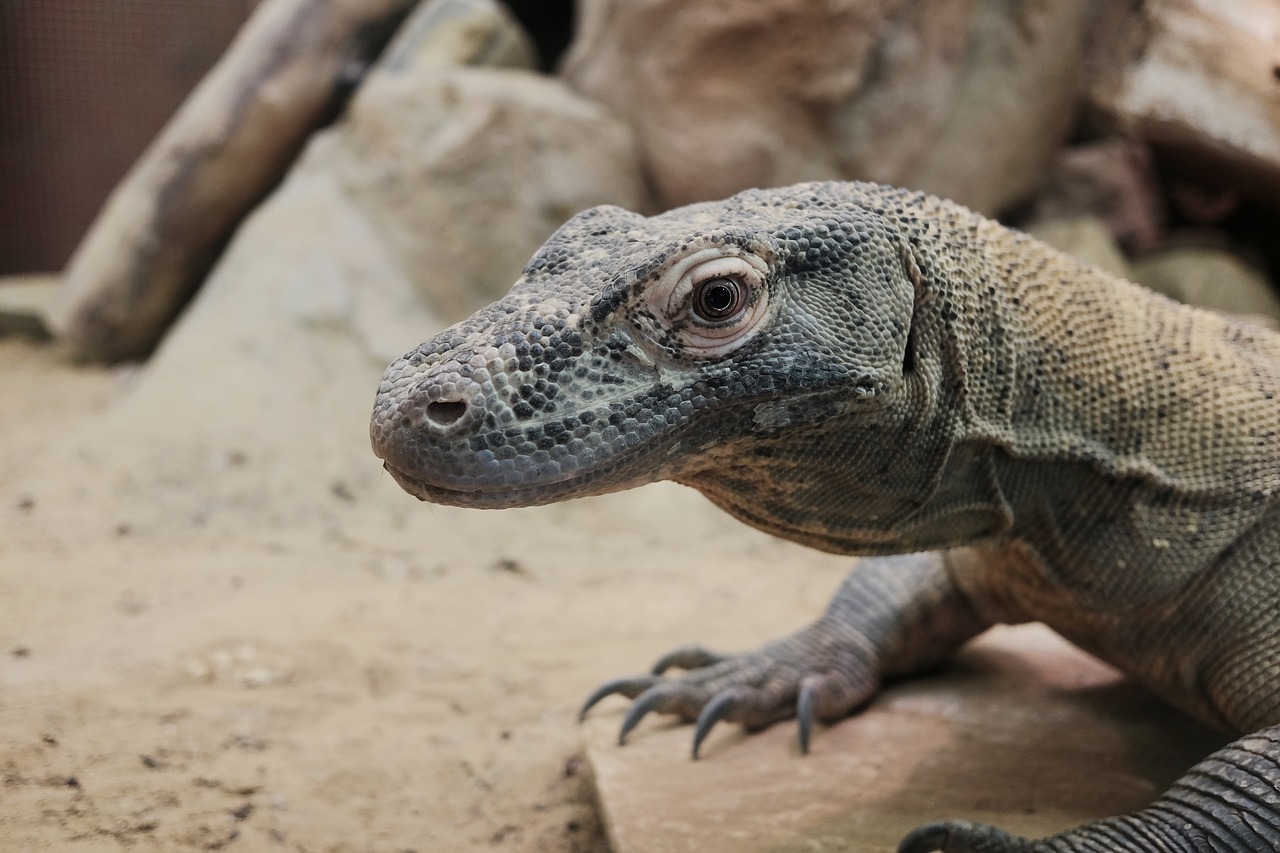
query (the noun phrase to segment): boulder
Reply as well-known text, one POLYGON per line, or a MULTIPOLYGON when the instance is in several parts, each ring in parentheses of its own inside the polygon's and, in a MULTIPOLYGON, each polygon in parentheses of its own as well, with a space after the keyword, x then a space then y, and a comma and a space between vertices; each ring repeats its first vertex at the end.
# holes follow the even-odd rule
POLYGON ((497 0, 430 0, 419 4, 399 28, 377 63, 383 71, 396 72, 411 67, 481 66, 532 69, 538 66, 537 51, 523 29, 518 25, 505 5, 497 0))
POLYGON ((1280 57, 1275 51, 1280 39, 1280 5, 1273 0, 1151 0, 1141 4, 1104 4, 1089 99, 1093 106, 1116 123, 1148 140, 1185 175, 1194 176, 1211 186, 1236 188, 1271 203, 1280 203, 1280 57))
POLYGON ((1245 318, 1262 318, 1273 327, 1280 321, 1280 297, 1262 272, 1228 251, 1203 247, 1179 247, 1160 251, 1133 262, 1133 277, 1139 283, 1179 301, 1245 318))
POLYGON ((0 337, 13 334, 42 339, 49 337, 49 332, 44 318, 53 302, 61 283, 57 275, 19 275, 0 277, 0 337))
POLYGON ((1014 833, 1040 837, 1086 821, 1145 806, 1195 760, 1223 743, 1223 736, 1196 725, 1105 664, 1080 651, 1042 625, 996 626, 968 645, 939 674, 888 686, 855 715, 815 729, 813 749, 803 757, 797 753, 795 721, 781 722, 753 734, 733 726, 716 726, 703 748, 704 761, 688 761, 691 727, 645 720, 620 749, 617 742, 622 702, 604 704, 586 721, 584 738, 610 843, 614 853, 793 853, 825 851, 893 851, 910 828, 951 815, 995 824, 1014 833))
POLYGON ((1118 246, 1105 222, 1098 217, 1077 216, 1036 222, 1027 228, 1028 233, 1058 249, 1088 262, 1116 276, 1132 279, 1132 272, 1128 262, 1118 246))
POLYGON ((807 179, 861 178, 929 190, 991 214, 1027 197, 1071 124, 1083 82, 1081 68, 1090 3, 1062 0, 1017 5, 997 0, 870 0, 854 3, 809 3, 802 0, 771 0, 734 4, 703 0, 593 0, 583 4, 579 30, 563 68, 574 88, 609 105, 636 128, 650 178, 664 206, 722 197, 745 187, 779 185, 807 179))
POLYGON ((1034 221, 1072 220, 1083 217, 1101 222, 1114 240, 1134 254, 1150 250, 1158 242, 1166 215, 1159 185, 1149 151, 1141 141, 1118 137, 1111 137, 1062 149, 1053 159, 1035 199, 1031 216, 1034 221))
MULTIPOLYGON (((135 530, 248 517, 269 523, 333 516, 386 499, 377 512, 407 514, 418 510, 384 474, 368 448, 368 420, 378 380, 389 362, 513 284, 538 244, 579 208, 606 202, 644 208, 644 189, 627 127, 569 91, 563 82, 525 71, 413 66, 374 71, 339 123, 316 135, 282 185, 245 220, 179 321, 135 377, 131 392, 64 450, 82 464, 81 498, 86 506, 146 494, 130 511, 135 530), (280 473, 266 482, 243 472, 264 465, 280 473)), ((76 535, 101 535, 92 526, 76 529, 76 535)))
POLYGON ((536 248, 569 217, 586 207, 609 203, 640 210, 652 209, 630 129, 603 107, 574 94, 562 81, 531 72, 494 69, 435 69, 417 66, 372 74, 350 106, 343 125, 316 142, 304 168, 333 173, 352 199, 366 211, 432 309, 444 318, 457 319, 506 293, 536 248))

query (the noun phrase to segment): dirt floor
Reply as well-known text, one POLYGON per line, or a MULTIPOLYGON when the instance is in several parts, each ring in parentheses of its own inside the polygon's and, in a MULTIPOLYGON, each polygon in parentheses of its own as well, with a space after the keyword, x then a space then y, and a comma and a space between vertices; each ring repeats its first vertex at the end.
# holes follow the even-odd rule
MULTIPOLYGON (((490 513, 423 506, 404 494, 382 473, 363 436, 368 402, 307 409, 282 390, 279 412, 204 382, 254 383, 252 370, 221 380, 159 369, 71 368, 51 346, 0 338, 0 850, 605 851, 575 716, 577 703, 599 680, 641 669, 674 643, 697 640, 725 648, 749 647, 801 624, 819 610, 847 561, 813 554, 749 530, 715 511, 693 492, 663 483, 630 493, 539 509, 490 513)), ((370 361, 351 368, 308 368, 370 402, 382 367, 370 361)), ((190 371, 191 357, 167 359, 190 371)))

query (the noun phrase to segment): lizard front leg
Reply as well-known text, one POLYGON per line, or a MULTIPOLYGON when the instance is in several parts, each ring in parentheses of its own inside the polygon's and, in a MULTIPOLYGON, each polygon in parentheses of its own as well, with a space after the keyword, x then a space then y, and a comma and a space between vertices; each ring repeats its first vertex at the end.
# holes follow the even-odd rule
POLYGON ((636 699, 623 721, 619 742, 650 712, 674 713, 695 723, 693 757, 716 722, 735 721, 756 729, 793 715, 798 718, 800 749, 807 752, 814 719, 831 720, 844 716, 869 700, 885 678, 913 673, 938 663, 992 623, 980 616, 951 578, 941 553, 863 559, 847 576, 821 617, 804 629, 747 654, 724 656, 696 646, 681 647, 658 660, 651 675, 617 679, 603 684, 585 702, 582 715, 608 695, 619 694, 636 699), (677 678, 664 678, 661 674, 672 666, 689 670, 677 678))
POLYGON ((1238 853, 1280 850, 1280 726, 1272 726, 1238 739, 1196 765, 1153 804, 1133 814, 1103 820, 1033 842, 987 825, 953 821, 922 826, 909 834, 899 847, 899 853, 1079 853, 1110 850, 1116 853, 1238 853))

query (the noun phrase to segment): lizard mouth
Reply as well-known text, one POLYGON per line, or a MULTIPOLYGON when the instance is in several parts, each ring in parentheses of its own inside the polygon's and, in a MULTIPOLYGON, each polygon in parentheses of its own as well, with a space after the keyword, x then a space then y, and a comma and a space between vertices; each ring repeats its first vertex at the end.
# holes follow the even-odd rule
POLYGON ((445 485, 410 474, 384 460, 383 467, 404 490, 423 501, 466 508, 497 509, 532 506, 556 502, 566 498, 592 496, 631 488, 661 479, 661 472, 655 475, 612 478, 597 470, 568 471, 557 477, 539 479, 535 482, 523 484, 487 484, 445 485))
MULTIPOLYGON (((424 501, 460 507, 497 509, 539 505, 570 499, 621 491, 665 479, 682 479, 715 462, 705 453, 715 444, 690 440, 691 424, 687 421, 656 428, 640 446, 597 450, 594 460, 563 458, 514 469, 508 462, 501 471, 482 471, 463 460, 475 461, 470 452, 429 452, 402 434, 401 441, 374 441, 374 452, 383 459, 383 467, 405 491, 424 501), (423 454, 434 461, 424 465, 423 454)), ((780 429, 798 415, 801 421, 832 416, 836 409, 829 405, 832 392, 824 389, 790 396, 785 410, 773 408, 780 396, 773 393, 759 394, 730 406, 713 406, 702 410, 699 423, 706 427, 709 418, 723 418, 722 428, 708 431, 721 437, 742 433, 761 434, 780 429), (813 408, 801 414, 797 407, 802 404, 813 408)))

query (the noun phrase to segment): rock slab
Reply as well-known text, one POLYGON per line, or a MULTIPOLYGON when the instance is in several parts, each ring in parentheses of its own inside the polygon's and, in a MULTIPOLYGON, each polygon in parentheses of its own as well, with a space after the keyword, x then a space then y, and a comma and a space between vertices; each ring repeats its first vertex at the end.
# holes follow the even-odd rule
POLYGON ((688 760, 692 728, 667 721, 646 721, 621 749, 615 744, 620 715, 597 712, 585 727, 587 747, 614 853, 799 853, 803 851, 892 851, 911 827, 949 817, 992 822, 1030 837, 1048 834, 1091 819, 1144 806, 1193 763, 1230 739, 1190 722, 1104 664, 1078 650, 1041 625, 995 628, 964 651, 945 673, 886 689, 863 713, 816 733, 810 756, 798 756, 793 725, 782 723, 749 737, 730 725, 712 733, 698 762, 688 760))

